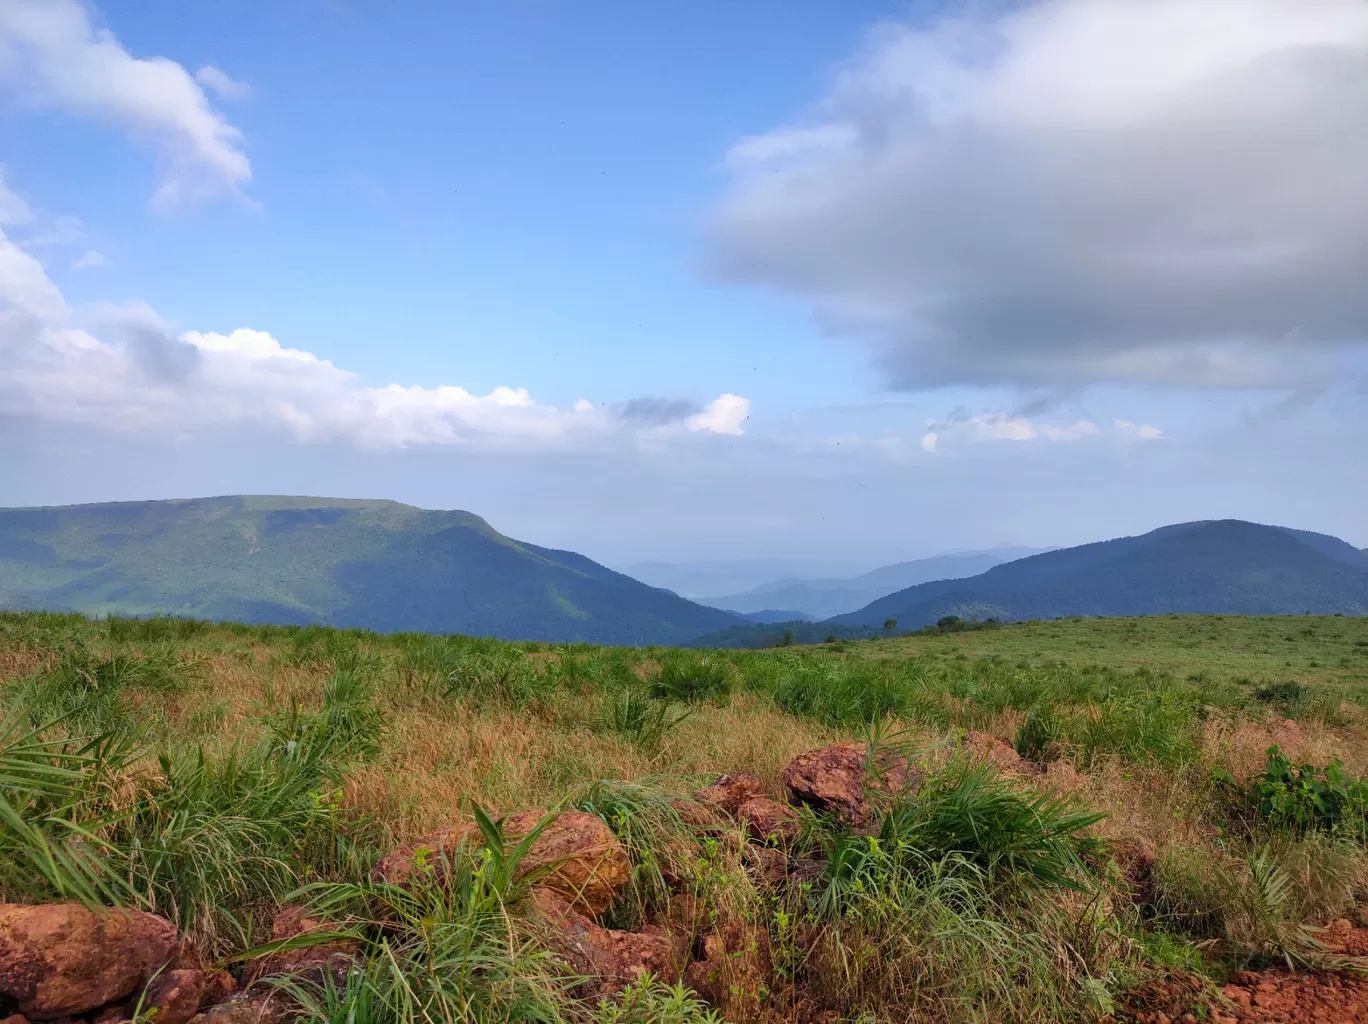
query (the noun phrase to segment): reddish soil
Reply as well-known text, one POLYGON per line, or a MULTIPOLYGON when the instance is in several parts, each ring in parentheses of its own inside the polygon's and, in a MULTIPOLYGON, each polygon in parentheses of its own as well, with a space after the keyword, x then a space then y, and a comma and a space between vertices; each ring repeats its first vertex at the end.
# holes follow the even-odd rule
MULTIPOLYGON (((1217 1024, 1368 1024, 1368 974, 1328 971, 1295 972, 1279 967, 1257 972, 1237 972, 1219 993, 1200 977, 1181 972, 1129 994, 1123 1001, 1124 1011, 1120 1018, 1142 1024, 1191 1024, 1200 1020, 1217 1024)), ((1368 929, 1354 927, 1346 920, 1340 920, 1315 935, 1330 955, 1350 957, 1368 956, 1368 929)))

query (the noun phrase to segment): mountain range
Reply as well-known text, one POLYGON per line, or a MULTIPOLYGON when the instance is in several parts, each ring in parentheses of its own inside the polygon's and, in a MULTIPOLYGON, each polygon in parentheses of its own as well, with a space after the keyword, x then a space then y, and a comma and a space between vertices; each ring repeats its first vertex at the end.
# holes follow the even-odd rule
POLYGON ((544 548, 505 537, 476 515, 460 511, 429 511, 389 501, 263 496, 228 497, 0 510, 0 608, 72 610, 89 614, 166 614, 261 623, 321 624, 389 631, 455 632, 522 639, 627 644, 675 644, 743 621, 731 613, 699 605, 613 571, 578 554, 544 548))
POLYGON ((1368 554, 1329 535, 1233 520, 1191 522, 1162 528, 1148 533, 1039 554, 1000 565, 970 579, 932 581, 886 595, 860 609, 829 620, 836 625, 871 625, 895 618, 901 628, 916 628, 952 614, 963 618, 1017 620, 1066 616, 1119 616, 1182 613, 1263 614, 1329 613, 1368 614, 1368 554))
POLYGON ((785 581, 754 589, 747 598, 762 606, 741 613, 699 604, 605 567, 581 555, 510 539, 470 512, 425 510, 391 501, 270 496, 227 497, 0 510, 0 608, 68 610, 94 615, 177 615, 261 623, 326 625, 565 642, 755 646, 790 633, 799 641, 882 632, 890 619, 901 633, 945 618, 1019 620, 1037 618, 1195 613, 1268 614, 1325 613, 1368 614, 1368 554, 1331 536, 1234 520, 1186 523, 1128 537, 1000 561, 1012 552, 979 552, 900 563, 848 580, 785 581), (815 622, 779 621, 807 617, 824 602, 848 601, 862 588, 883 593, 859 608, 815 622))
POLYGON ((786 578, 757 586, 736 594, 695 598, 702 603, 738 613, 754 621, 775 622, 782 618, 821 620, 856 610, 885 595, 926 582, 975 576, 999 564, 1037 553, 1043 549, 1004 547, 990 550, 943 555, 891 564, 851 578, 825 579, 786 578), (785 616, 782 610, 794 610, 785 616))

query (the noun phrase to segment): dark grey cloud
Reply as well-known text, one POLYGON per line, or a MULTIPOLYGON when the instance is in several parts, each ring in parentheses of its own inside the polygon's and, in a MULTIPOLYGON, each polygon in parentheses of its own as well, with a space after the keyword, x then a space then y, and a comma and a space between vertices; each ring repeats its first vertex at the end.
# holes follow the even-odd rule
POLYGON ((170 327, 149 308, 141 304, 125 307, 104 307, 98 318, 103 334, 116 343, 126 354, 138 373, 150 383, 180 385, 185 383, 202 363, 200 350, 177 336, 170 327))
POLYGON ((629 423, 650 427, 663 426, 683 421, 702 412, 702 406, 695 402, 685 399, 646 396, 632 399, 623 404, 620 410, 621 418, 629 423))
POLYGON ((1005 384, 1050 392, 1108 380, 1184 386, 1314 387, 1335 377, 1347 355, 1368 343, 1368 5, 1359 0, 1227 0, 1199 4, 1188 0, 1049 0, 984 21, 947 21, 926 30, 884 26, 799 127, 781 128, 741 142, 728 158, 736 183, 709 226, 710 266, 725 279, 766 285, 804 298, 829 330, 869 341, 892 386, 910 388, 958 383, 1005 384))

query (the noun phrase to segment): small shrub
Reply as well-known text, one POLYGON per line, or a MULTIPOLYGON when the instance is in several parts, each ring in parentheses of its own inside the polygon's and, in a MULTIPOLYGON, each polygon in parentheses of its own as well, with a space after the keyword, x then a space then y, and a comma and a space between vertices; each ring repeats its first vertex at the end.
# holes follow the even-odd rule
POLYGON ((602 727, 648 751, 658 749, 667 734, 675 728, 691 714, 690 709, 661 700, 652 699, 642 688, 627 687, 606 695, 604 710, 601 720, 602 727))
POLYGON ((1033 708, 1018 730, 1014 740, 1014 746, 1018 754, 1025 759, 1039 763, 1048 760, 1052 752, 1052 748, 1058 739, 1060 730, 1059 722, 1050 710, 1041 708, 1033 708))
POLYGON ((725 1024, 722 1017, 681 985, 667 986, 656 981, 648 974, 624 988, 616 1001, 601 1001, 593 1018, 594 1024, 725 1024))
POLYGON ((1368 836, 1368 781, 1347 776, 1338 760, 1322 768, 1311 765, 1294 765, 1276 745, 1268 749, 1266 769, 1241 788, 1228 773, 1219 773, 1218 780, 1236 791, 1237 797, 1253 815, 1275 827, 1301 834, 1314 830, 1332 830, 1346 828, 1361 836, 1368 836))
POLYGON ((1310 694, 1309 688, 1297 682, 1286 681, 1257 687, 1252 694, 1255 701, 1274 707, 1284 718, 1301 718, 1310 694))
POLYGON ((659 674, 651 681, 650 690, 651 696, 657 699, 687 703, 725 700, 730 694, 732 686, 732 672, 730 663, 722 656, 708 652, 672 651, 664 657, 659 674))

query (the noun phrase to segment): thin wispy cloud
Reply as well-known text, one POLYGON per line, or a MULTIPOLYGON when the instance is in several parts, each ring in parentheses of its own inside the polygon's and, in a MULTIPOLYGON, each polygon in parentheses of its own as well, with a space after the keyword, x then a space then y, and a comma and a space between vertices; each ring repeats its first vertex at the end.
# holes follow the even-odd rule
MULTIPOLYGON (((164 208, 215 196, 240 196, 253 175, 241 132, 212 106, 200 83, 179 63, 164 57, 134 57, 110 30, 92 24, 87 9, 75 0, 8 0, 0 5, 0 87, 16 106, 51 109, 116 126, 137 142, 154 148, 162 168, 161 180, 152 200, 164 208)), ((228 95, 238 84, 214 69, 203 69, 220 95, 228 95)))

